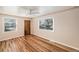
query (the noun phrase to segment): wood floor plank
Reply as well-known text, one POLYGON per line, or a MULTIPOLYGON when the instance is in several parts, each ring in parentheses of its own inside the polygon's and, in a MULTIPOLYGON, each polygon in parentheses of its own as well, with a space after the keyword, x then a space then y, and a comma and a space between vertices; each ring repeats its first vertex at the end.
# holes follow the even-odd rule
POLYGON ((53 45, 46 43, 37 37, 32 35, 26 35, 28 36, 24 36, 16 38, 3 41, 0 42, 0 51, 3 52, 66 52, 67 50, 61 48, 54 45, 53 45))

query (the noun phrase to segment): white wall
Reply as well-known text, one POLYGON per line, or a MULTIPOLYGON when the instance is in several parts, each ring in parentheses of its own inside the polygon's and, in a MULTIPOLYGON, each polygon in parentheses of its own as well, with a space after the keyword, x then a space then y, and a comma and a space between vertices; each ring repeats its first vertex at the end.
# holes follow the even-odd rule
POLYGON ((27 14, 25 9, 21 8, 18 6, 0 6, 0 13, 5 14, 18 16, 22 17, 26 17, 27 14))
MULTIPOLYGON (((21 36, 25 35, 24 34, 24 18, 17 17, 13 17, 16 19, 17 25, 16 24, 17 28, 16 26, 17 30, 16 31, 6 32, 4 32, 4 25, 3 27, 4 24, 3 19, 4 21, 4 17, 8 16, 6 15, 0 15, 0 41, 10 39, 15 38, 21 36)), ((12 17, 12 16, 11 15, 11 17, 12 17)))
POLYGON ((39 29, 39 19, 44 18, 42 17, 46 17, 47 16, 43 16, 35 18, 32 20, 30 21, 32 21, 31 24, 31 33, 38 36, 42 37, 49 40, 54 41, 67 46, 77 49, 79 49, 79 8, 75 8, 75 9, 68 10, 63 12, 60 12, 55 14, 47 15, 53 17, 54 19, 54 32, 48 31, 46 31, 39 29))

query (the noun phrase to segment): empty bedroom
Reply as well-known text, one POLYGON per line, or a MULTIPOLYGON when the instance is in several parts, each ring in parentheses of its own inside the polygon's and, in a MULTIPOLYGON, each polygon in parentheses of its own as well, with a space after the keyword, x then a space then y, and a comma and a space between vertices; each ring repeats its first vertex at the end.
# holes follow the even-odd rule
POLYGON ((79 7, 77 6, 0 6, 0 52, 75 52, 79 51, 79 7))

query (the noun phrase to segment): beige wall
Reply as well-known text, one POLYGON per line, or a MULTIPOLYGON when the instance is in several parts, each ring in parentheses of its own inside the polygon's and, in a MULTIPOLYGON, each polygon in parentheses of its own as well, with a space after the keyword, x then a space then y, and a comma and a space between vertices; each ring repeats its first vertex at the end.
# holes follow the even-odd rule
POLYGON ((31 21, 31 33, 38 36, 45 38, 49 40, 54 41, 67 46, 77 49, 79 49, 79 8, 73 8, 75 9, 71 9, 66 11, 55 13, 54 14, 52 13, 51 15, 47 15, 53 17, 54 19, 54 32, 48 31, 46 31, 39 29, 39 19, 43 19, 41 18, 45 17, 47 16, 43 16, 36 18, 35 17, 32 21, 31 19, 32 23, 31 21))
POLYGON ((24 18, 16 17, 12 16, 10 17, 14 17, 16 19, 17 25, 16 24, 17 28, 16 26, 16 31, 6 32, 4 32, 4 17, 8 16, 6 15, 0 15, 0 41, 9 39, 21 36, 25 35, 24 34, 24 18))

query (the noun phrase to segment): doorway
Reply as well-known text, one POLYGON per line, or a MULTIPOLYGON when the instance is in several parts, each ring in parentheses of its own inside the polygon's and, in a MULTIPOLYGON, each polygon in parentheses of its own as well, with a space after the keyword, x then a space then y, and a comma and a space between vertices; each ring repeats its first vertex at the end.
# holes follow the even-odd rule
POLYGON ((24 35, 30 35, 30 20, 24 20, 24 35))

